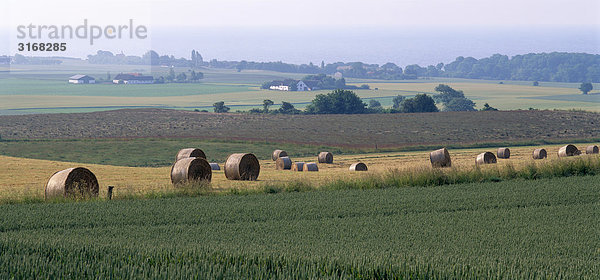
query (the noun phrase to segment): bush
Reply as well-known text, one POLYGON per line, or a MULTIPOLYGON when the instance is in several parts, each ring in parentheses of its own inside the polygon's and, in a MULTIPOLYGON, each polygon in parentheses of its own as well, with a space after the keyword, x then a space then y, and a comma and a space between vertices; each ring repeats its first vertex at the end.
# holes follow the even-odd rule
POLYGON ((366 105, 353 91, 338 89, 326 95, 322 94, 317 95, 307 107, 305 112, 312 114, 361 114, 367 112, 366 105))

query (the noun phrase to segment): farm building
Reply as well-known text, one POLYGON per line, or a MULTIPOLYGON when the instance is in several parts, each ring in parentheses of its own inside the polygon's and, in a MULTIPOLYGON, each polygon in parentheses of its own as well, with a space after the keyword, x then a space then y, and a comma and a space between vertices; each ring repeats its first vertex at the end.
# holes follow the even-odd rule
POLYGON ((154 80, 152 76, 145 76, 139 73, 125 74, 120 74, 116 75, 113 79, 113 83, 118 84, 150 84, 154 83, 154 80))
POLYGON ((283 85, 274 86, 274 85, 269 88, 271 90, 290 91, 289 86, 284 85, 282 84, 283 85))
POLYGON ((75 75, 70 77, 68 82, 72 84, 93 84, 95 83, 95 79, 93 77, 86 75, 75 75))
POLYGON ((319 89, 318 85, 318 81, 306 80, 307 81, 299 80, 297 84, 297 91, 308 91, 317 90, 319 89))

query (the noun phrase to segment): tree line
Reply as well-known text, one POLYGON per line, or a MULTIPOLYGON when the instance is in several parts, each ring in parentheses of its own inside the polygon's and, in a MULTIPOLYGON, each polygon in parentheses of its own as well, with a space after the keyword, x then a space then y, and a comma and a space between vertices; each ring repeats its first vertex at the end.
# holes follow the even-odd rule
POLYGON ((343 77, 380 79, 389 80, 414 79, 421 77, 444 77, 501 80, 519 80, 561 82, 600 82, 600 55, 593 54, 557 52, 547 53, 533 53, 509 57, 505 55, 497 54, 484 58, 478 59, 471 57, 459 57, 449 64, 440 63, 423 67, 416 64, 408 65, 403 68, 393 63, 389 62, 382 65, 357 62, 338 62, 326 64, 323 60, 318 66, 312 63, 304 64, 293 64, 281 62, 221 61, 214 59, 205 62, 199 52, 192 50, 190 59, 182 58, 176 58, 171 55, 160 55, 154 51, 149 51, 141 57, 121 54, 115 54, 105 51, 98 51, 96 55, 88 55, 88 62, 95 64, 144 64, 183 67, 209 67, 242 70, 265 70, 288 73, 325 74, 332 75, 339 72, 343 77))
MULTIPOLYGON (((253 113, 284 114, 356 114, 379 113, 414 113, 448 111, 476 111, 474 102, 464 96, 463 92, 452 88, 443 84, 439 84, 434 90, 438 93, 431 96, 426 94, 418 94, 413 97, 408 97, 399 95, 393 98, 393 105, 389 108, 384 108, 379 101, 372 99, 367 105, 354 91, 343 89, 337 89, 327 94, 318 94, 304 110, 297 109, 290 103, 284 101, 279 109, 270 111, 270 107, 274 105, 274 101, 267 99, 263 101, 263 108, 253 108, 248 112, 253 113)), ((214 112, 219 113, 225 113, 230 111, 223 101, 213 103, 214 112)), ((497 110, 486 103, 482 111, 497 110)))

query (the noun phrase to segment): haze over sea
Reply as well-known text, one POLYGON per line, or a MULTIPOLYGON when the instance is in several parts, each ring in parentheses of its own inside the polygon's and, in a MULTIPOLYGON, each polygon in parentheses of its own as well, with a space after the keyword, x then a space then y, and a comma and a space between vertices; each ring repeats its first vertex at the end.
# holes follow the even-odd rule
MULTIPOLYGON (((417 64, 424 66, 441 62, 449 63, 459 56, 482 58, 498 53, 511 56, 519 54, 547 52, 582 52, 600 55, 600 26, 558 26, 535 27, 521 26, 489 28, 465 27, 438 28, 428 27, 399 27, 391 28, 379 27, 343 28, 335 27, 315 28, 303 28, 252 27, 244 28, 222 27, 217 28, 179 27, 160 27, 150 26, 150 40, 139 44, 123 41, 100 40, 92 46, 84 40, 65 40, 70 46, 68 52, 61 55, 84 58, 100 49, 130 55, 140 55, 150 47, 162 55, 166 54, 189 58, 192 49, 199 51, 205 59, 263 61, 280 61, 299 64, 311 62, 318 65, 323 59, 324 63, 357 61, 382 64, 388 62, 392 62, 402 66, 417 64)), ((0 47, 0 53, 5 54, 14 40, 9 30, 0 30, 0 37, 9 39, 4 41, 5 45, 0 47)), ((48 55, 50 54, 29 53, 25 55, 48 55)))

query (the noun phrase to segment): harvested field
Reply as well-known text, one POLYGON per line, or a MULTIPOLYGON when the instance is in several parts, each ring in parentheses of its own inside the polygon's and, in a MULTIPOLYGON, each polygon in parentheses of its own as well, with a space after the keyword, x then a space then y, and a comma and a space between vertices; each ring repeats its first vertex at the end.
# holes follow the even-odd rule
POLYGON ((70 139, 95 138, 188 137, 206 139, 247 140, 286 143, 299 143, 335 146, 372 148, 397 147, 416 145, 469 143, 594 138, 600 135, 600 114, 588 112, 556 111, 445 112, 441 113, 345 115, 293 115, 229 114, 202 113, 186 111, 151 109, 132 109, 90 113, 10 116, 0 116, 0 134, 3 139, 70 139))
MULTIPOLYGON (((118 198, 126 196, 145 195, 156 193, 170 193, 173 189, 170 177, 171 166, 154 168, 144 167, 127 167, 91 164, 82 164, 65 162, 29 159, 0 156, 0 202, 10 200, 21 200, 29 198, 35 198, 44 199, 44 186, 49 177, 55 172, 77 165, 86 167, 96 174, 100 185, 100 197, 105 197, 107 186, 115 186, 114 197, 118 198), (32 174, 29 176, 14 176, 14 174, 32 174)), ((254 190, 269 184, 294 183, 301 182, 318 186, 339 179, 356 179, 376 173, 382 173, 393 170, 401 172, 430 169, 429 151, 381 153, 346 155, 337 155, 334 164, 322 164, 318 166, 320 172, 287 172, 277 171, 274 162, 269 158, 260 161, 260 175, 257 181, 231 181, 226 179, 223 170, 213 170, 211 186, 215 191, 244 190, 254 190), (357 162, 362 162, 367 165, 369 171, 363 172, 352 172, 348 170, 349 166, 357 162)), ((532 153, 537 147, 516 147, 511 149, 511 158, 492 165, 481 166, 482 169, 491 168, 501 168, 509 164, 516 167, 533 162, 532 153)), ((449 152, 452 157, 452 168, 464 169, 474 167, 474 157, 488 149, 450 149, 449 152)), ((539 164, 558 159, 557 152, 561 145, 549 145, 544 147, 548 152, 548 159, 534 161, 539 164)), ((295 162, 309 162, 314 161, 314 156, 294 158, 295 162)), ((581 157, 597 157, 597 155, 581 155, 581 157)), ((578 147, 586 147, 590 144, 577 144, 578 147)))

